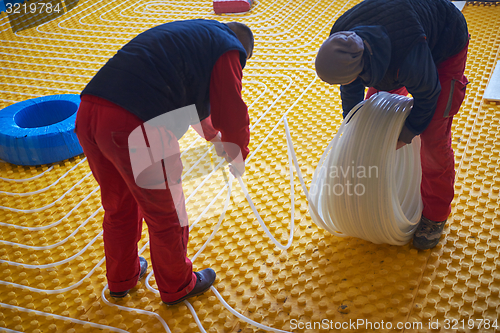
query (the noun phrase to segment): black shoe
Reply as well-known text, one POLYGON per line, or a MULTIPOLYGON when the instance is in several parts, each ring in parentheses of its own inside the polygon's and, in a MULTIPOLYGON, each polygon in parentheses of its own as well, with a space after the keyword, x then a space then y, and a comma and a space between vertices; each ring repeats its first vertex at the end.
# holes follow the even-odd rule
POLYGON ((170 305, 174 305, 180 303, 188 298, 196 296, 202 294, 210 288, 215 281, 216 277, 216 273, 211 268, 207 268, 199 272, 193 272, 197 277, 196 283, 192 291, 178 300, 171 302, 164 302, 165 304, 170 305))
MULTIPOLYGON (((145 275, 147 270, 148 264, 146 259, 142 257, 140 257, 140 271, 139 280, 141 280, 144 276, 145 275)), ((110 291, 110 296, 116 298, 123 298, 127 295, 130 290, 131 289, 121 292, 114 292, 110 291)))
POLYGON ((444 221, 438 222, 430 220, 423 216, 422 215, 421 219, 413 236, 413 246, 418 249, 423 250, 430 249, 434 247, 438 244, 443 231, 446 220, 444 221))

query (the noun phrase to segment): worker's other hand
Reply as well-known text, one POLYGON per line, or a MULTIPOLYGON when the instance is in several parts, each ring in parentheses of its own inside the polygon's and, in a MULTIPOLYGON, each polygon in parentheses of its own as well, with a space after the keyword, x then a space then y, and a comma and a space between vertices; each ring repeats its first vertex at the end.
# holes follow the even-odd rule
POLYGON ((400 140, 397 141, 396 150, 397 150, 405 146, 406 144, 406 143, 400 140))
POLYGON ((224 149, 224 146, 221 140, 221 136, 220 131, 210 142, 214 144, 214 146, 216 153, 219 157, 225 158, 227 161, 227 154, 224 149))
POLYGON ((240 148, 236 144, 227 142, 222 142, 220 131, 211 141, 214 145, 217 155, 223 158, 230 164, 229 167, 230 171, 235 177, 242 176, 245 171, 245 163, 242 157, 240 148), (230 156, 230 153, 232 157, 236 155, 236 158, 232 159, 230 156), (225 152, 227 148, 228 152, 225 152))
POLYGON ((233 161, 229 166, 230 171, 236 178, 239 177, 243 176, 243 175, 245 171, 245 163, 244 161, 239 163, 237 163, 233 161))

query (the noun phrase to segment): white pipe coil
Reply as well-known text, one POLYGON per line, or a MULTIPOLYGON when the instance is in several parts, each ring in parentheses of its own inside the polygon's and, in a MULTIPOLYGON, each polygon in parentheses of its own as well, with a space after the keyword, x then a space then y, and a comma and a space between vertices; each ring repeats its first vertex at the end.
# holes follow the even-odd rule
POLYGON ((338 236, 348 236, 360 238, 377 244, 384 243, 395 245, 403 245, 409 242, 420 219, 423 205, 420 194, 421 173, 420 156, 420 139, 417 135, 411 143, 398 150, 395 149, 399 135, 413 104, 413 99, 398 95, 381 92, 355 106, 341 125, 337 133, 326 149, 315 171, 310 189, 309 204, 312 219, 317 225, 338 236))

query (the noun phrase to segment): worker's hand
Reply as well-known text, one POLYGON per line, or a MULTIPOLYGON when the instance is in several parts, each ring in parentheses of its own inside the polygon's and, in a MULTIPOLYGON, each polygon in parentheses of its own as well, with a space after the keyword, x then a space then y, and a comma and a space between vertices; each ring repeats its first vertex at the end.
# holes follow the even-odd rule
POLYGON ((397 150, 405 146, 406 144, 406 143, 400 140, 398 140, 397 143, 396 150, 397 150))
POLYGON ((214 145, 217 155, 223 158, 230 164, 229 167, 230 171, 235 177, 242 176, 245 171, 245 163, 242 158, 241 153, 239 147, 235 144, 226 142, 226 145, 228 145, 228 149, 232 150, 234 154, 234 150, 240 152, 234 160, 230 158, 227 152, 225 151, 224 144, 221 140, 221 136, 220 131, 211 141, 214 145))
POLYGON ((227 154, 224 149, 224 146, 221 140, 221 136, 220 131, 210 142, 214 144, 214 147, 217 154, 219 156, 226 159, 227 161, 227 154))
POLYGON ((230 171, 236 178, 239 177, 243 176, 243 175, 245 171, 245 163, 244 161, 239 163, 237 163, 233 161, 229 166, 230 171))

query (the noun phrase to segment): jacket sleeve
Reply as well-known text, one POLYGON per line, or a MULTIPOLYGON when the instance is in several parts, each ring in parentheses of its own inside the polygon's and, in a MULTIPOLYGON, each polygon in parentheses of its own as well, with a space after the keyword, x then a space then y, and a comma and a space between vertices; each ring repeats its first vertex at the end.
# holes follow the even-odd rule
POLYGON ((192 124, 193 129, 201 136, 205 138, 208 141, 210 141, 220 132, 213 128, 213 126, 211 121, 211 117, 210 115, 199 123, 202 126, 193 126, 192 124))
POLYGON ((240 150, 244 161, 249 152, 248 146, 250 137, 249 125, 250 123, 247 107, 241 96, 243 74, 238 51, 228 51, 218 59, 211 73, 210 90, 211 120, 213 127, 221 132, 221 139, 223 143, 232 143, 238 145, 224 145, 225 150, 231 159, 236 159, 240 152, 240 150))
POLYGON ((411 143, 413 137, 422 133, 428 126, 435 112, 437 103, 441 90, 437 69, 427 42, 423 41, 414 46, 404 61, 400 69, 398 80, 408 91, 412 96, 414 100, 413 107, 405 122, 405 124, 399 137, 400 140, 406 143, 411 143))
POLYGON ((362 101, 363 101, 365 92, 365 87, 360 78, 359 77, 354 81, 347 85, 341 85, 340 90, 342 102, 343 115, 344 119, 348 114, 352 108, 362 101))

